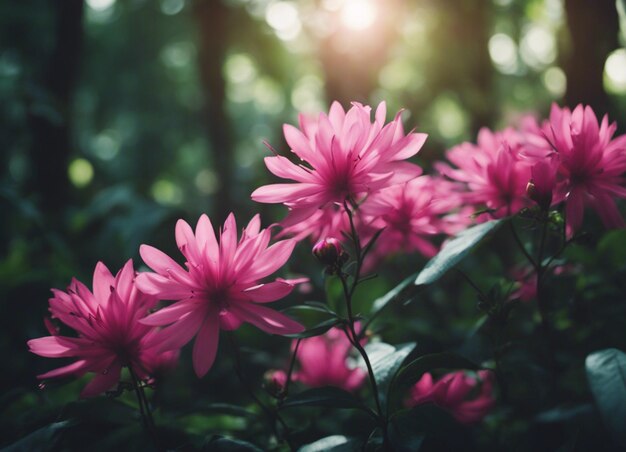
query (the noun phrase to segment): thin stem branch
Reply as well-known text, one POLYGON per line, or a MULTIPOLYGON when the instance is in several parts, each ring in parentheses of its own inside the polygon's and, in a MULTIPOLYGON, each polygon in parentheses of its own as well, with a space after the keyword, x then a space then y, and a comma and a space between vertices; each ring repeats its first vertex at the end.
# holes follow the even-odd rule
POLYGON ((284 390, 283 392, 285 396, 288 395, 288 392, 292 377, 293 371, 295 366, 295 362, 297 357, 298 350, 302 339, 298 338, 292 355, 288 371, 284 390))
POLYGON ((146 432, 153 442, 156 450, 159 451, 165 450, 160 445, 157 434, 156 429, 147 398, 144 391, 144 388, 140 380, 135 373, 129 364, 128 368, 132 381, 134 389, 136 394, 143 425, 146 432))
POLYGON ((266 415, 272 431, 277 438, 285 440, 291 450, 295 450, 288 438, 289 428, 278 412, 273 410, 262 402, 256 394, 244 376, 242 371, 239 347, 232 333, 228 333, 227 335, 233 354, 233 366, 236 374, 242 385, 256 404, 257 404, 266 415), (284 430, 285 435, 280 435, 275 422, 278 421, 284 430))
POLYGON ((531 256, 522 242, 516 230, 512 218, 509 222, 510 229, 513 237, 518 246, 526 258, 535 270, 537 270, 538 266, 532 256, 531 256))

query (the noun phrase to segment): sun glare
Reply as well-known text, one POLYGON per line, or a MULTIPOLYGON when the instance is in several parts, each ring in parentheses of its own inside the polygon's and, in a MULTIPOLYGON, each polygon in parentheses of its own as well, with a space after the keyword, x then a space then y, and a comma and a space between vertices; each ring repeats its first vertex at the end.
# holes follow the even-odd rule
POLYGON ((340 15, 342 24, 349 29, 357 31, 364 30, 371 26, 374 22, 378 13, 376 5, 373 0, 347 0, 340 6, 340 15))

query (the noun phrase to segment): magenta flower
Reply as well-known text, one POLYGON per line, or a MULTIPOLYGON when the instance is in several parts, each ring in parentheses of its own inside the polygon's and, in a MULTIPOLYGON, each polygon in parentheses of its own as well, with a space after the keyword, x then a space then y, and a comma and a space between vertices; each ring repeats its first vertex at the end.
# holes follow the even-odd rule
POLYGON ((422 173, 419 166, 404 161, 418 152, 426 139, 426 134, 411 133, 405 136, 399 113, 390 124, 385 125, 386 107, 384 102, 378 106, 373 124, 370 119, 372 108, 356 103, 346 113, 338 102, 333 102, 328 115, 321 113, 316 121, 300 115, 300 130, 287 124, 283 129, 287 142, 295 154, 304 164, 295 164, 285 157, 277 155, 265 158, 266 166, 275 176, 296 182, 267 185, 259 188, 252 193, 252 200, 265 203, 284 203, 291 211, 284 225, 293 225, 308 218, 308 230, 300 232, 302 236, 317 232, 324 225, 310 221, 316 214, 321 222, 329 219, 324 215, 319 216, 318 209, 337 209, 347 199, 356 201, 385 187, 408 181, 422 173))
POLYGON ((454 211, 460 206, 461 197, 455 184, 442 179, 428 176, 421 176, 408 182, 387 188, 372 196, 363 206, 363 215, 368 217, 372 228, 377 229, 384 229, 376 244, 375 253, 379 255, 387 255, 394 252, 401 251, 406 252, 417 251, 427 257, 433 257, 439 249, 429 240, 433 235, 442 233, 449 234, 456 232, 460 229, 444 219, 444 215, 454 211))
POLYGON ((531 179, 527 186, 527 196, 536 203, 544 210, 548 210, 554 200, 554 192, 556 188, 556 167, 551 158, 547 158, 536 163, 531 167, 531 179))
POLYGON ((52 316, 77 332, 79 337, 60 336, 55 328, 48 328, 52 335, 27 341, 30 351, 40 356, 52 358, 73 358, 74 362, 38 376, 42 379, 69 376, 81 376, 90 371, 97 374, 81 392, 81 397, 91 397, 113 388, 119 381, 122 367, 130 367, 140 379, 145 379, 161 369, 164 361, 157 351, 157 333, 153 327, 138 323, 158 301, 154 297, 139 292, 134 284, 135 273, 130 259, 114 278, 105 265, 100 262, 96 266, 93 278, 93 293, 82 283, 74 279, 66 292, 52 289, 54 295, 49 301, 49 309, 52 316))
MULTIPOLYGON (((614 198, 626 198, 623 175, 626 170, 626 134, 612 140, 616 127, 615 123, 609 124, 606 114, 599 125, 596 115, 589 106, 578 105, 573 111, 553 105, 549 120, 544 123, 542 130, 544 138, 543 155, 549 155, 556 153, 559 163, 559 174, 564 181, 560 188, 566 203, 566 220, 570 233, 579 229, 582 223, 585 204, 594 208, 607 228, 623 228, 625 224, 615 204, 614 198)), ((541 149, 537 154, 541 155, 541 149)))
POLYGON ((449 161, 455 165, 456 169, 445 163, 436 163, 436 168, 444 175, 451 179, 465 184, 467 190, 465 201, 473 205, 477 211, 486 208, 491 210, 493 217, 500 218, 514 214, 527 205, 526 187, 530 177, 530 168, 532 161, 524 158, 520 155, 521 135, 513 129, 508 129, 495 133, 483 127, 478 134, 477 144, 463 143, 449 150, 446 155, 449 161))
MULTIPOLYGON (((294 381, 298 381, 310 387, 333 386, 349 391, 355 391, 361 386, 367 375, 365 371, 357 366, 353 368, 348 365, 347 359, 352 346, 344 331, 338 328, 333 328, 321 336, 317 336, 301 340, 297 355, 297 360, 299 364, 299 370, 293 373, 292 377, 294 381)), ((296 347, 294 341, 292 348, 296 347)))
POLYGON ((173 300, 175 303, 152 314, 142 320, 145 325, 159 326, 170 325, 162 330, 160 335, 163 339, 160 350, 178 349, 197 335, 193 349, 193 363, 196 374, 200 377, 206 374, 213 364, 217 351, 220 329, 231 330, 237 329, 243 322, 247 322, 270 334, 294 334, 304 330, 303 326, 286 316, 261 305, 282 298, 291 292, 295 284, 302 281, 289 281, 278 278, 271 282, 263 284, 258 282, 281 268, 289 258, 295 245, 294 240, 282 240, 268 247, 271 234, 270 229, 260 229, 260 219, 257 214, 242 232, 241 240, 237 241, 237 226, 232 212, 227 219, 218 241, 209 218, 205 215, 201 216, 194 232, 185 221, 179 220, 176 226, 176 240, 179 248, 186 259, 186 270, 164 253, 148 245, 141 245, 140 253, 145 263, 157 273, 141 273, 137 278, 137 285, 141 290, 162 300, 173 300))
POLYGON ((426 403, 432 403, 447 411, 460 422, 466 424, 480 422, 491 410, 495 404, 495 399, 493 395, 493 373, 489 371, 480 371, 476 373, 476 378, 468 375, 462 371, 457 371, 445 375, 434 383, 431 373, 425 373, 419 381, 412 387, 409 398, 406 402, 407 406, 414 406, 426 403), (477 388, 480 383, 480 389, 477 388))

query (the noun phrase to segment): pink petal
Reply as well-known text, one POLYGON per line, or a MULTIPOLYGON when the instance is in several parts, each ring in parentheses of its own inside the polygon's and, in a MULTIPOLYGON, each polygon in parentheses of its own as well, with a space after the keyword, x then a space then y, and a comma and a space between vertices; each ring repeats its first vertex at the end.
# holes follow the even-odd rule
POLYGON ((289 184, 274 184, 263 186, 258 188, 252 193, 251 197, 255 202, 270 203, 274 203, 293 202, 297 201, 301 198, 318 193, 323 190, 319 185, 310 183, 293 183, 289 184))
POLYGON ((164 351, 175 350, 180 348, 191 340, 198 331, 204 320, 205 313, 200 311, 193 311, 181 317, 176 323, 162 329, 158 333, 159 350, 164 351))
POLYGON ((275 175, 281 178, 294 180, 300 182, 312 182, 314 178, 311 173, 300 166, 295 165, 288 159, 282 156, 275 156, 265 157, 264 161, 267 168, 275 175))
POLYGON ((140 323, 151 326, 161 326, 173 323, 181 319, 181 317, 195 309, 197 305, 193 302, 187 301, 182 301, 161 309, 139 320, 140 323))
POLYGON ((201 252, 203 252, 214 262, 218 261, 219 249, 218 244, 213 226, 209 218, 206 214, 202 214, 196 226, 196 238, 197 244, 201 252))
POLYGON ((209 370, 213 364, 217 353, 220 327, 217 315, 212 313, 207 316, 204 323, 200 329, 194 343, 192 356, 194 371, 198 377, 203 377, 209 370))
POLYGON ((151 246, 144 244, 140 246, 140 254, 145 263, 154 271, 163 276, 168 276, 174 273, 181 279, 189 280, 187 272, 175 261, 166 254, 159 250, 151 246))
POLYGON ((69 357, 78 355, 88 342, 84 339, 72 338, 61 336, 48 336, 30 340, 27 343, 31 352, 40 356, 52 358, 63 357, 69 357))
POLYGON ((285 282, 276 281, 249 288, 242 292, 253 301, 262 303, 271 302, 282 298, 289 294, 293 290, 294 286, 285 282))
POLYGON ((120 378, 121 372, 121 364, 115 363, 108 369, 105 372, 97 374, 85 387, 82 391, 80 395, 81 398, 86 398, 93 397, 113 388, 120 378))
POLYGON ((102 262, 98 262, 95 268, 93 276, 93 294, 100 304, 105 304, 111 292, 111 288, 116 284, 113 276, 106 266, 102 262))
POLYGON ((304 326, 281 313, 254 303, 233 303, 230 310, 243 320, 252 324, 264 331, 271 334, 277 334, 281 335, 288 334, 295 334, 304 331, 304 326))
POLYGON ((162 300, 179 300, 193 297, 194 294, 192 288, 181 284, 178 282, 160 275, 152 273, 144 272, 136 276, 136 284, 138 289, 142 292, 146 294, 155 296, 162 300))
POLYGON ((37 378, 42 379, 61 377, 69 375, 74 375, 80 373, 84 373, 84 370, 88 363, 84 360, 80 360, 70 364, 50 371, 43 374, 38 375, 37 378))

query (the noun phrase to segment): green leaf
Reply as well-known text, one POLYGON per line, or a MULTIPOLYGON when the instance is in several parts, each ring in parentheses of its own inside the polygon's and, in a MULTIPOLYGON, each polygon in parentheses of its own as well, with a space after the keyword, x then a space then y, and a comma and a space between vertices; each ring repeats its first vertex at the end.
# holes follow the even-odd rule
POLYGON ((262 452, 262 449, 248 442, 242 440, 227 438, 219 436, 214 436, 201 448, 205 451, 218 452, 262 452))
POLYGON ((616 0, 616 5, 619 18, 620 27, 621 33, 621 39, 622 45, 626 46, 626 0, 616 0))
POLYGON ((118 425, 133 423, 137 422, 137 412, 131 407, 115 399, 99 397, 69 403, 64 410, 66 418, 76 419, 82 422, 89 422, 118 425))
POLYGON ((403 410, 391 416, 389 426, 389 437, 394 451, 401 452, 414 452, 420 449, 423 443, 427 450, 458 451, 470 451, 475 450, 472 438, 467 429, 460 424, 449 414, 443 410, 431 404, 423 404, 408 410, 403 410))
POLYGON ((499 226, 503 220, 494 220, 489 222, 476 225, 465 230, 460 233, 455 237, 445 243, 439 253, 430 260, 416 278, 415 285, 421 285, 430 284, 436 281, 446 273, 450 269, 460 262, 472 249, 476 245, 488 234, 499 226))
POLYGON ((293 395, 285 399, 280 407, 281 409, 294 407, 309 406, 325 407, 345 409, 358 409, 370 412, 361 401, 352 394, 339 388, 329 386, 327 387, 313 388, 293 395))
POLYGON ((626 429, 624 429, 624 421, 626 417, 626 354, 616 349, 606 349, 587 356, 586 361, 586 367, 587 377, 597 406, 604 422, 608 429, 622 446, 626 446, 626 429))
POLYGON ((447 352, 442 353, 430 354, 421 356, 412 361, 400 369, 395 380, 399 383, 415 383, 425 373, 437 369, 457 369, 478 370, 482 368, 475 363, 455 353, 447 352))
POLYGON ((328 451, 337 452, 351 452, 361 450, 361 442, 355 438, 351 438, 341 435, 333 435, 321 439, 309 444, 305 445, 298 449, 298 452, 324 452, 328 451))
POLYGON ((396 299, 404 290, 407 287, 414 281, 418 274, 416 273, 411 275, 406 278, 395 287, 388 292, 383 296, 375 300, 372 305, 371 314, 374 315, 380 311, 388 304, 396 299))
POLYGON ((404 344, 396 347, 385 343, 370 343, 365 348, 369 357, 377 384, 379 395, 383 406, 386 406, 388 394, 392 379, 408 355, 412 352, 416 345, 415 343, 404 344))
POLYGON ((312 327, 307 329, 300 333, 285 335, 286 337, 295 338, 307 338, 321 335, 325 333, 333 327, 342 323, 342 320, 337 318, 332 318, 323 321, 312 327))
POLYGON ((56 450, 56 446, 61 436, 61 432, 66 428, 73 424, 69 421, 60 422, 54 423, 39 429, 1 450, 4 452, 19 452, 56 450))

